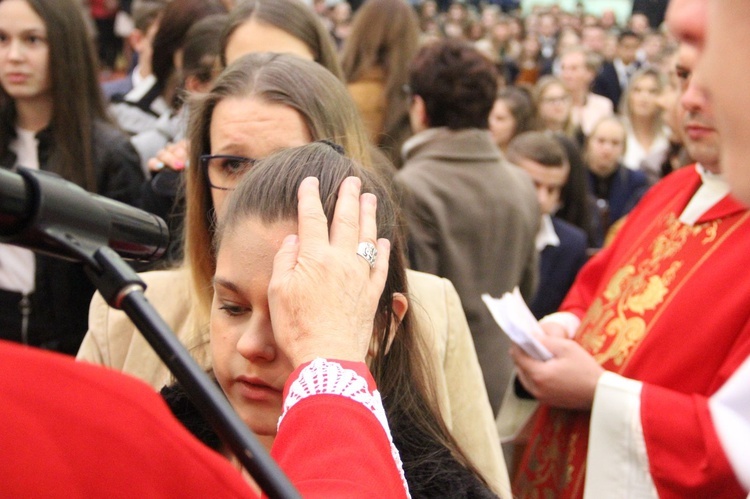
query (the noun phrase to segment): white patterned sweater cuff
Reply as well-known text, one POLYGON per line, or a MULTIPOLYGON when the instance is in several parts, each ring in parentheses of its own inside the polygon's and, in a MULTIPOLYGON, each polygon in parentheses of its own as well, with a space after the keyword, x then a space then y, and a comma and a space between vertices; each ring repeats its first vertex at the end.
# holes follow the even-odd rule
POLYGON ((400 474, 407 496, 410 497, 408 485, 404 473, 402 463, 398 449, 394 445, 383 404, 378 390, 370 391, 367 380, 351 369, 344 368, 340 363, 320 358, 316 358, 300 371, 296 379, 291 383, 283 405, 283 411, 276 427, 280 426, 287 412, 300 401, 308 397, 321 394, 342 396, 350 399, 364 406, 374 414, 384 431, 390 444, 392 456, 400 474))

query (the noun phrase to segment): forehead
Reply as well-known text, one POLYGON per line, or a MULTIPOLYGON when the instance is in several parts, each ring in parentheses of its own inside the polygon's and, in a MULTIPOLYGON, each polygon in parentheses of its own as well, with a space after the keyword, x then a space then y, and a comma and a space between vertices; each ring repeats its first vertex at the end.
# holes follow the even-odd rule
POLYGON ((239 288, 244 290, 257 286, 267 289, 273 267, 273 261, 277 252, 286 236, 297 232, 296 221, 281 221, 268 224, 262 222, 253 215, 239 221, 222 235, 217 256, 216 279, 225 282, 230 282, 239 288))
POLYGON ((580 66, 584 65, 585 60, 585 56, 582 52, 574 51, 576 52, 571 52, 564 54, 560 63, 566 66, 580 66))
POLYGON ((0 3, 0 28, 5 29, 14 28, 20 31, 31 30, 46 32, 46 26, 44 21, 25 0, 5 0, 0 3))
POLYGON ((312 141, 310 132, 301 114, 291 107, 281 104, 267 102, 257 97, 238 97, 224 99, 217 104, 212 113, 210 129, 211 154, 234 154, 259 159, 265 157, 279 149, 304 145, 312 141))
POLYGON ((565 95, 568 93, 562 83, 556 81, 547 85, 541 92, 543 96, 547 96, 552 94, 559 95, 565 95))
POLYGON ((527 158, 521 158, 516 162, 529 174, 536 184, 548 187, 562 187, 565 183, 568 176, 569 168, 567 164, 558 166, 546 166, 527 158))
POLYGON ((631 48, 637 47, 640 45, 640 41, 637 37, 629 36, 624 36, 620 41, 620 45, 624 47, 631 48))
POLYGON ((659 82, 655 74, 646 73, 641 75, 632 81, 632 85, 642 87, 646 86, 647 87, 657 87, 659 82))
POLYGON ((625 129, 621 124, 615 121, 608 120, 599 124, 591 134, 591 139, 620 140, 624 140, 625 136, 625 129))
POLYGON ((226 55, 227 63, 230 64, 239 57, 250 53, 271 52, 291 54, 309 60, 314 60, 314 55, 305 43, 287 32, 270 24, 264 23, 251 18, 251 19, 237 27, 229 38, 226 49, 226 55))
POLYGON ((493 115, 511 115, 510 105, 504 98, 500 98, 495 100, 495 102, 491 111, 493 115))

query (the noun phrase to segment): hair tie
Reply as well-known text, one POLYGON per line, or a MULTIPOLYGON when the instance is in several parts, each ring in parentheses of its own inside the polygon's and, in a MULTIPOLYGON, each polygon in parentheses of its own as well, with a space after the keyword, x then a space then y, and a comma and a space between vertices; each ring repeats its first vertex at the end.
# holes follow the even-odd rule
POLYGON ((328 145, 338 153, 342 155, 345 155, 345 151, 343 147, 343 146, 332 141, 327 139, 323 139, 316 141, 317 142, 328 145))

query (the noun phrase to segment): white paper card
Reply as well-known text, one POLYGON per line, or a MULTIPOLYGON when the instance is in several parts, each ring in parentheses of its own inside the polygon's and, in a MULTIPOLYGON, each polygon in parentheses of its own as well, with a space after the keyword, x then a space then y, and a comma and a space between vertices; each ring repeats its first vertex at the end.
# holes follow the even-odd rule
POLYGON ((517 286, 512 293, 506 293, 500 298, 494 298, 488 294, 483 294, 482 298, 496 322, 509 338, 529 355, 535 359, 545 361, 550 359, 554 356, 534 337, 533 333, 543 336, 544 332, 538 322, 529 309, 521 295, 517 286))

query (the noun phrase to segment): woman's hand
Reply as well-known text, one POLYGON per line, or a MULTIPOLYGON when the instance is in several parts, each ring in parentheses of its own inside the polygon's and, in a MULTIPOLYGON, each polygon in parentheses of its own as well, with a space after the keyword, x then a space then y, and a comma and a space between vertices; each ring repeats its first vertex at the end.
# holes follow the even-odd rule
POLYGON ((375 217, 377 200, 373 194, 360 194, 361 180, 355 177, 348 177, 341 186, 329 237, 327 222, 320 200, 318 179, 310 177, 302 182, 299 189, 298 220, 298 236, 287 236, 275 258, 273 272, 269 287, 269 303, 276 342, 296 367, 317 357, 364 362, 373 331, 373 322, 379 299, 386 282, 390 249, 390 242, 384 239, 377 240, 377 229, 375 217), (371 269, 367 261, 356 253, 359 242, 370 242, 376 245, 378 251, 375 266, 371 269))
POLYGON ((168 143, 163 149, 159 151, 155 157, 148 160, 147 165, 150 172, 154 173, 159 171, 166 167, 178 171, 183 170, 187 164, 189 158, 188 153, 188 141, 184 139, 174 143, 168 143))
POLYGON ((604 370, 589 353, 573 340, 549 336, 538 339, 555 356, 547 361, 539 361, 529 356, 516 346, 511 347, 510 352, 518 371, 518 377, 526 389, 539 401, 552 406, 571 409, 587 410, 591 409, 597 383, 604 370))

